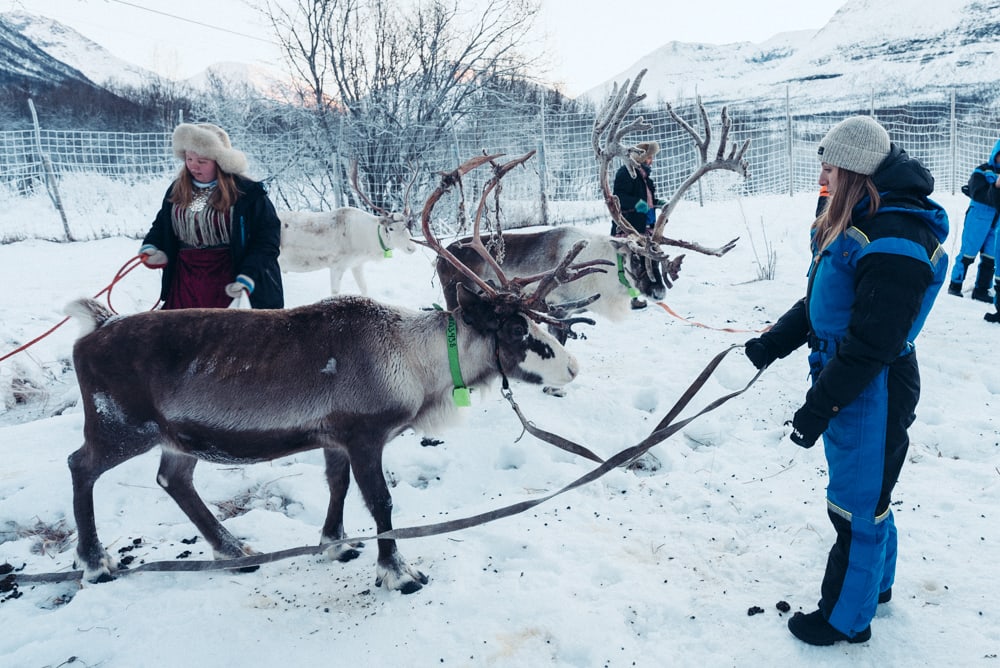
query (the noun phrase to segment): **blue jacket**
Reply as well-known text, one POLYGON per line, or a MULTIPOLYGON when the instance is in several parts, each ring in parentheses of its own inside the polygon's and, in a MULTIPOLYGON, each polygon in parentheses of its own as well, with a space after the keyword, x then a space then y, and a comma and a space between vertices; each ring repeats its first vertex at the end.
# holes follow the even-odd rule
POLYGON ((867 217, 868 198, 855 206, 852 227, 824 251, 810 267, 807 295, 784 314, 762 338, 770 359, 784 357, 808 341, 813 349, 825 350, 823 370, 814 369, 815 382, 807 394, 806 406, 815 413, 830 419, 861 394, 882 370, 910 351, 947 273, 947 257, 942 245, 948 234, 948 217, 943 208, 928 198, 933 189, 933 178, 927 169, 894 144, 888 157, 872 177, 883 201, 873 217, 867 217))
POLYGON ((970 204, 966 214, 966 225, 970 225, 970 218, 973 218, 986 229, 995 226, 1000 215, 1000 189, 994 187, 1000 171, 1000 140, 998 140, 991 153, 989 161, 980 165, 972 171, 967 186, 963 188, 963 193, 970 197, 970 204))
POLYGON ((814 412, 830 417, 859 394, 886 365, 891 365, 898 356, 910 352, 946 276, 948 259, 942 245, 948 234, 948 216, 942 207, 928 198, 935 183, 927 168, 894 145, 889 156, 872 177, 882 202, 874 217, 867 217, 868 197, 855 206, 850 229, 822 252, 810 270, 806 302, 813 345, 837 349, 807 395, 806 403, 814 412))

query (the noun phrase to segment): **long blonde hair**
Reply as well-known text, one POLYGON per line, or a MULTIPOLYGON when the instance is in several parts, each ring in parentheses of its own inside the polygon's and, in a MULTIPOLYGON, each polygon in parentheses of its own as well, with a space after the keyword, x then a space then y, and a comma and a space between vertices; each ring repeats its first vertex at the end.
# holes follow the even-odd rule
POLYGON ((874 215, 881 203, 879 193, 870 176, 837 167, 838 171, 836 188, 829 197, 825 209, 813 223, 814 241, 817 252, 821 252, 846 231, 851 224, 853 208, 867 195, 869 197, 868 216, 874 215))
MULTIPOLYGON (((216 174, 217 182, 216 187, 207 204, 216 210, 224 212, 228 211, 238 198, 240 192, 233 175, 218 168, 216 174)), ((193 194, 192 177, 186 165, 182 165, 175 180, 169 201, 173 204, 185 207, 191 205, 193 194)))

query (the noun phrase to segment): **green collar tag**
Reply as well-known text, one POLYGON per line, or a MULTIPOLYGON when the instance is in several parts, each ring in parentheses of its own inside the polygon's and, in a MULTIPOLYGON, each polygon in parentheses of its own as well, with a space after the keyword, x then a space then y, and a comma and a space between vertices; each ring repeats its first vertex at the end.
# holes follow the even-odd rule
POLYGON ((629 296, 633 298, 639 297, 639 291, 630 284, 626 276, 624 268, 624 256, 618 253, 617 260, 618 278, 621 284, 627 288, 629 296))
POLYGON ((383 253, 383 258, 393 258, 393 249, 386 246, 383 240, 381 231, 382 227, 381 222, 378 226, 377 231, 378 240, 383 253))
POLYGON ((453 316, 449 314, 449 318, 447 330, 447 343, 450 369, 454 386, 453 393, 453 399, 456 406, 463 407, 471 407, 471 401, 470 391, 464 384, 459 364, 457 344, 457 324, 453 316))

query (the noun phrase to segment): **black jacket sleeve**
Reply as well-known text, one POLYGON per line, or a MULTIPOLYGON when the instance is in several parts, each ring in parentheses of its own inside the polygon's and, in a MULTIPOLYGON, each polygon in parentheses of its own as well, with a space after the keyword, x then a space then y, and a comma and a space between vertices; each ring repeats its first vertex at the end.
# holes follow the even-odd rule
POLYGON ((759 337, 746 342, 746 353, 757 368, 762 368, 777 359, 786 357, 808 340, 809 326, 806 299, 802 298, 783 314, 771 328, 759 337))
MULTIPOLYGON (((968 194, 971 199, 982 204, 988 205, 1000 210, 1000 188, 994 187, 979 170, 972 172, 968 184, 968 194)), ((980 169, 988 168, 988 165, 982 165, 980 169)))
POLYGON ((834 356, 825 366, 806 396, 806 407, 821 416, 831 417, 857 397, 885 366, 892 363, 904 349, 910 329, 919 313, 923 298, 933 278, 929 265, 913 258, 892 254, 874 253, 859 260, 856 274, 854 303, 847 334, 840 343, 834 356))

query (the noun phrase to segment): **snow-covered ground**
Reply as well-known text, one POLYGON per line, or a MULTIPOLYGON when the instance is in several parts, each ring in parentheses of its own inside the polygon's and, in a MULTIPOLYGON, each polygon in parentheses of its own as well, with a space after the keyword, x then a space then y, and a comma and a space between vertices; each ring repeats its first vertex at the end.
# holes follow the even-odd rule
MULTIPOLYGON (((271 666, 275 665, 472 666, 904 666, 991 665, 1000 655, 997 566, 1000 561, 1000 438, 997 433, 1000 381, 995 364, 1000 328, 982 321, 987 305, 942 294, 917 344, 924 385, 910 452, 892 504, 900 534, 899 568, 891 602, 880 606, 868 644, 810 648, 790 636, 779 603, 808 612, 815 608, 826 555, 834 536, 824 508, 825 464, 821 447, 804 450, 789 442, 784 423, 801 403, 808 383, 804 349, 770 367, 749 390, 652 449, 661 468, 640 474, 619 469, 519 515, 464 531, 400 542, 401 553, 431 578, 426 588, 409 597, 374 587, 374 543, 347 565, 309 556, 267 564, 254 573, 141 573, 101 585, 45 584, 0 593, 0 664, 7 666, 271 666)), ((569 342, 583 369, 563 399, 545 395, 535 386, 514 384, 514 396, 530 421, 608 456, 641 441, 716 353, 755 335, 804 293, 808 227, 816 198, 807 195, 680 205, 666 231, 672 236, 714 246, 740 235, 736 249, 720 259, 688 253, 680 279, 663 301, 679 318, 654 303, 621 325, 599 320, 583 341, 569 342), (770 248, 774 250, 774 280, 756 280, 770 248)), ((72 570, 75 541, 66 457, 82 443, 82 420, 70 359, 76 325, 71 323, 0 365, 0 398, 13 402, 12 380, 28 403, 0 406, 0 560, 28 573, 72 570)), ((396 528, 460 518, 552 493, 593 469, 593 465, 527 435, 496 387, 474 391, 473 406, 437 447, 421 447, 419 434, 406 432, 386 447, 385 468, 392 485, 396 528)), ((72 243, 27 240, 0 245, 0 356, 58 323, 67 300, 97 294, 139 247, 134 237, 72 243)), ((211 507, 243 510, 224 524, 260 552, 316 543, 327 505, 321 452, 309 453, 244 468, 199 464, 195 484, 211 507)), ((159 456, 152 451, 103 475, 96 489, 97 525, 108 551, 146 561, 211 557, 193 526, 154 480, 159 456)), ((442 301, 429 254, 423 250, 369 267, 368 282, 376 299, 418 308, 442 301)), ((105 198, 119 227, 94 222, 101 211, 71 224, 141 233, 152 216, 161 188, 149 194, 105 198)), ((746 385, 755 371, 739 349, 728 356, 684 415, 746 385)), ((112 303, 122 313, 149 309, 156 301, 158 274, 140 267, 113 288, 112 303)), ((326 297, 327 275, 316 273, 285 275, 290 307, 326 297)), ((12 226, 53 225, 53 238, 62 230, 50 212, 19 210, 14 200, 0 214, 0 236, 12 238, 12 226)), ((372 535, 374 524, 352 486, 346 523, 349 535, 372 535)), ((953 220, 947 250, 953 257, 966 199, 940 195, 953 220)))

